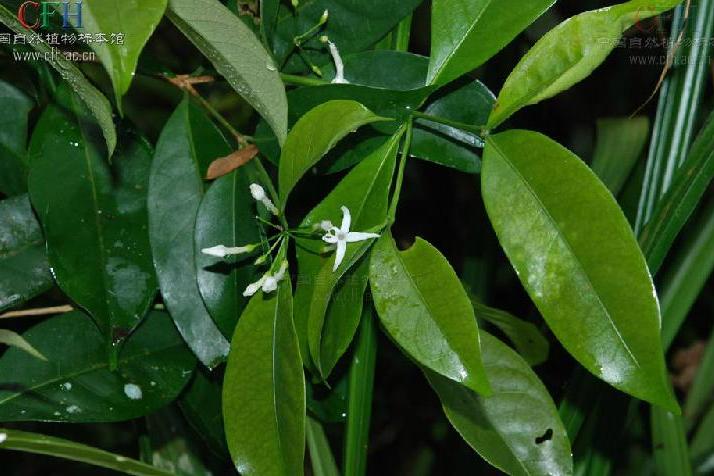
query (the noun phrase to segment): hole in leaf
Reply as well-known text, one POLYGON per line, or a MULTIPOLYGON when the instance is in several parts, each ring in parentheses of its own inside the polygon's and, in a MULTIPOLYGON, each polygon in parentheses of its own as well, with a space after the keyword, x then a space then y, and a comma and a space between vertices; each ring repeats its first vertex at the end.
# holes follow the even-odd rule
POLYGON ((542 444, 543 442, 551 440, 553 436, 553 431, 550 427, 549 429, 547 429, 543 435, 535 438, 535 443, 538 444, 542 444))

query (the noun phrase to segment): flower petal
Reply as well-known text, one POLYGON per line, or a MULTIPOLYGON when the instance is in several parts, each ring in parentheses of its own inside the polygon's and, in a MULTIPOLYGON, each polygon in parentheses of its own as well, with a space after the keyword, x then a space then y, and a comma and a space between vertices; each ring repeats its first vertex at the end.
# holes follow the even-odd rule
POLYGON ((341 231, 345 233, 348 233, 351 225, 351 215, 349 210, 346 206, 342 206, 341 209, 343 213, 343 217, 341 227, 341 231))
POLYGON ((335 261, 333 267, 333 272, 337 270, 341 263, 344 258, 346 250, 346 246, 347 246, 345 241, 337 241, 337 247, 335 257, 335 261))
POLYGON ((266 274, 265 274, 257 281, 248 285, 244 291, 243 294, 244 297, 249 297, 254 295, 262 286, 268 275, 266 274))
POLYGON ((362 241, 375 238, 379 238, 380 235, 375 233, 361 232, 349 232, 346 237, 345 241, 349 243, 362 241))
POLYGON ((322 238, 323 241, 330 244, 334 244, 338 242, 338 238, 333 234, 329 233, 327 234, 325 234, 322 238))

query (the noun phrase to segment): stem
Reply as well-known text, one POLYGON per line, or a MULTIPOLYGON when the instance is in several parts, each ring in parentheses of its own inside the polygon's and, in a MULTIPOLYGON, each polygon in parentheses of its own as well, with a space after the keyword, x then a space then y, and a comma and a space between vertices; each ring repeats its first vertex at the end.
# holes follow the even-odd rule
POLYGON ((209 102, 196 92, 196 93, 192 95, 208 113, 227 130, 234 136, 241 147, 245 146, 248 142, 247 137, 242 134, 233 127, 209 102))
POLYGON ((400 197, 406 163, 407 161, 411 144, 413 123, 411 119, 409 119, 406 129, 406 136, 403 145, 395 187, 387 218, 387 223, 389 227, 396 221, 396 211, 400 197))
POLYGON ((330 82, 322 79, 283 73, 281 73, 280 76, 284 83, 295 85, 304 86, 322 86, 320 85, 330 84, 330 82))
POLYGON ((37 317, 55 314, 65 313, 74 310, 74 307, 70 305, 60 305, 62 306, 57 306, 11 311, 1 314, 0 315, 0 319, 23 317, 37 317))
POLYGON ((463 123, 445 118, 424 113, 417 111, 413 111, 412 116, 433 122, 445 125, 475 134, 484 141, 485 131, 483 126, 472 125, 463 123))
POLYGON ((137 476, 172 476, 173 473, 154 467, 133 459, 121 456, 99 449, 62 439, 39 434, 7 429, 0 429, 0 435, 5 435, 5 441, 0 444, 0 449, 15 450, 32 453, 53 456, 69 460, 81 462, 117 471, 121 473, 137 476))
POLYGON ((396 29, 394 37, 394 49, 397 51, 401 51, 405 52, 408 51, 413 14, 410 14, 401 20, 396 29))
POLYGON ((362 476, 366 475, 368 442, 376 360, 377 344, 377 334, 371 307, 365 306, 361 318, 359 334, 349 372, 348 402, 349 401, 346 427, 345 446, 345 459, 343 472, 345 476, 362 476))

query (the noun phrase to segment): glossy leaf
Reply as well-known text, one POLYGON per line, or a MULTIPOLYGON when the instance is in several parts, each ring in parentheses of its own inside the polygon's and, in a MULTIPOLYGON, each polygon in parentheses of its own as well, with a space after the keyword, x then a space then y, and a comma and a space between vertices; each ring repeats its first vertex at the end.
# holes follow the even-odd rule
POLYGON ((110 422, 123 421, 147 414, 174 400, 188 381, 196 361, 186 348, 167 314, 153 311, 142 324, 127 340, 119 353, 117 370, 113 372, 108 369, 105 341, 89 318, 81 312, 72 312, 45 320, 24 333, 23 337, 49 360, 43 362, 17 349, 10 349, 0 359, 0 421, 110 422))
POLYGON ((181 334, 202 363, 210 368, 216 365, 228 356, 229 345, 210 316, 201 298, 198 286, 194 241, 194 232, 197 212, 204 192, 202 178, 210 162, 217 157, 226 155, 228 146, 220 132, 199 109, 186 99, 177 108, 167 123, 159 139, 151 171, 148 196, 149 210, 149 230, 155 266, 163 299, 181 334))
POLYGON ((217 0, 169 0, 168 16, 171 20, 212 63, 216 69, 240 95, 266 119, 281 144, 284 142, 287 132, 287 103, 284 87, 272 58, 249 28, 217 0))
MULTIPOLYGON (((294 50, 293 39, 317 24, 325 10, 329 10, 329 20, 320 33, 327 35, 339 48, 341 54, 345 56, 367 49, 376 43, 396 26, 400 20, 410 14, 421 0, 315 0, 298 2, 297 7, 293 8, 289 3, 281 2, 273 41, 275 56, 280 64, 287 62, 287 72, 306 70, 305 62, 298 54, 290 55, 294 50)), ((304 45, 304 57, 319 67, 333 62, 325 45, 319 42, 319 38, 313 38, 304 45)))
POLYGON ((51 288, 55 284, 49 268, 45 250, 45 243, 38 223, 32 210, 27 195, 23 195, 0 201, 0 311, 16 306, 34 297, 51 288))
MULTIPOLYGON (((374 240, 362 241, 348 245, 343 264, 333 272, 334 252, 324 253, 324 241, 317 239, 297 239, 298 268, 301 278, 298 283, 295 298, 295 320, 301 342, 303 355, 309 355, 313 364, 320 375, 326 378, 338 360, 344 353, 352 340, 360 318, 364 293, 367 285, 368 265, 363 256, 374 240)), ((353 231, 365 231, 384 223, 386 219, 389 189, 395 167, 397 150, 402 134, 397 134, 353 169, 318 206, 313 209, 303 221, 301 225, 308 228, 318 225, 325 220, 340 224, 342 217, 341 207, 345 206, 351 211, 353 231)))
POLYGON ((651 408, 652 437, 655 468, 655 474, 659 476, 679 475, 684 476, 693 475, 682 417, 660 408, 651 408))
POLYGON ((96 131, 87 124, 80 105, 73 94, 70 100, 78 112, 76 116, 57 106, 50 106, 42 116, 33 133, 30 149, 29 187, 31 200, 45 232, 49 262, 58 285, 75 302, 91 315, 105 336, 116 343, 126 337, 145 315, 156 293, 156 279, 153 271, 147 227, 146 197, 152 150, 146 141, 131 132, 122 133, 112 166, 106 164, 96 131))
POLYGON ((4 112, 0 119, 0 192, 8 196, 16 195, 26 192, 27 173, 26 166, 26 149, 29 114, 34 104, 24 93, 5 81, 0 81, 0 104, 4 112))
POLYGON ((299 120, 291 130, 282 150, 279 171, 279 196, 284 207, 289 194, 302 176, 345 136, 359 127, 377 121, 386 120, 374 114, 359 102, 345 100, 332 100, 312 109, 299 120))
POLYGON ((498 328, 513 344, 518 353, 529 365, 534 366, 542 363, 546 361, 548 357, 550 345, 548 341, 534 324, 520 319, 504 311, 489 307, 472 300, 475 313, 477 317, 484 320, 498 328))
MULTIPOLYGON (((257 172, 252 164, 247 164, 214 182, 203 197, 196 220, 195 237, 195 249, 199 250, 221 244, 228 246, 240 246, 261 241, 260 230, 255 219, 256 211, 255 201, 250 194, 249 185, 254 182, 259 182, 257 172)), ((208 310, 221 331, 227 337, 231 336, 238 318, 247 303, 247 299, 241 295, 248 284, 258 279, 257 272, 253 264, 256 256, 250 256, 230 262, 201 253, 196 253, 197 276, 199 289, 208 310)))
POLYGON ((492 396, 482 396, 455 382, 431 371, 424 370, 430 384, 438 394, 447 417, 465 441, 488 462, 511 476, 522 476, 546 474, 573 475, 572 459, 568 437, 548 391, 536 375, 522 358, 502 342, 482 331, 481 342, 484 365, 493 389, 492 396))
POLYGON ((199 449, 179 411, 174 406, 168 406, 146 417, 146 430, 151 448, 150 459, 154 467, 168 471, 177 476, 207 476, 211 473, 206 467, 201 458, 199 449))
POLYGON ((618 195, 640 157, 648 140, 649 130, 649 119, 644 116, 630 118, 615 118, 601 119, 597 121, 597 140, 591 166, 593 171, 608 188, 614 196, 618 195))
POLYGON ((282 475, 289 476, 302 475, 305 444, 305 384, 299 348, 292 319, 292 302, 289 278, 281 282, 277 292, 267 295, 260 292, 253 297, 239 320, 231 345, 231 351, 224 381, 223 394, 223 411, 228 446, 236 468, 242 475, 282 475))
POLYGON ((703 197, 714 177, 714 115, 713 113, 695 141, 685 161, 675 174, 671 187, 659 201, 650 220, 643 229, 640 239, 642 250, 649 257, 648 262, 653 269, 659 269, 675 239, 703 197))
POLYGON ((445 84, 480 66, 504 47, 554 4, 554 0, 447 0, 435 0, 432 5, 431 50, 428 79, 429 84, 445 84))
POLYGON ((498 97, 496 105, 488 121, 488 128, 493 129, 522 107, 535 104, 552 97, 578 83, 590 75, 606 58, 616 46, 624 31, 637 22, 658 14, 671 8, 679 2, 651 2, 638 0, 576 15, 563 22, 540 39, 520 61, 508 77, 498 97))
MULTIPOLYGON (((124 36, 122 44, 117 43, 91 41, 88 45, 96 52, 97 56, 111 77, 117 104, 121 110, 121 98, 128 91, 131 84, 140 54, 145 45, 164 14, 166 8, 167 0, 133 0, 111 3, 101 0, 87 0, 82 5, 82 23, 81 32, 93 35, 99 33, 122 33, 124 36)), ((70 4, 69 8, 71 14, 76 7, 70 4)))
POLYGON ((60 438, 17 430, 0 428, 0 434, 6 435, 6 440, 0 444, 0 449, 21 451, 35 454, 52 456, 68 460, 75 461, 109 469, 135 476, 173 476, 173 473, 160 469, 130 458, 117 455, 106 451, 70 441, 60 438))
MULTIPOLYGON (((481 165, 480 158, 476 153, 474 149, 483 147, 483 142, 480 137, 451 126, 440 124, 423 119, 417 119, 415 124, 410 152, 414 156, 468 173, 479 173, 481 165)), ((495 102, 495 98, 489 89, 479 81, 474 81, 466 84, 444 94, 428 104, 425 113, 454 121, 477 126, 485 124, 495 102)))
POLYGON ((0 21, 17 34, 22 34, 26 36, 28 44, 43 55, 82 100, 96 120, 104 137, 109 155, 112 155, 117 142, 117 138, 112 116, 112 110, 109 102, 87 79, 78 67, 62 55, 52 54, 52 47, 41 40, 37 34, 26 29, 20 24, 15 13, 11 12, 4 6, 0 4, 0 21))
POLYGON ((609 191, 578 157, 545 136, 529 131, 509 131, 489 138, 485 149, 482 176, 482 192, 487 212, 501 244, 525 288, 560 342, 590 372, 619 389, 637 397, 673 410, 678 408, 669 388, 659 334, 660 316, 654 287, 644 259, 628 223, 609 191))
MULTIPOLYGON (((421 89, 425 87, 429 60, 427 57, 402 51, 384 50, 370 50, 344 56, 345 78, 350 84, 395 91, 405 91, 421 89)), ((329 64, 322 68, 323 78, 331 81, 335 75, 334 64, 329 64)))
POLYGON ((478 329, 471 303, 455 273, 445 258, 429 243, 419 238, 409 250, 400 252, 390 233, 385 233, 374 246, 370 261, 370 283, 375 306, 382 324, 389 335, 406 354, 422 365, 477 392, 488 394, 490 389, 481 358, 478 329))

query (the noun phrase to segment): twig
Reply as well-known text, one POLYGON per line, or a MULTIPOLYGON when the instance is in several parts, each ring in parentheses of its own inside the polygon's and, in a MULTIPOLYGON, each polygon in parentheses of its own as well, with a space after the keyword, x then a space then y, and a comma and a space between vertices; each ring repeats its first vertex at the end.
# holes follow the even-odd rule
POLYGON ((35 317, 69 312, 75 309, 70 305, 62 305, 58 306, 11 311, 1 314, 0 315, 0 319, 5 319, 21 317, 35 317))

